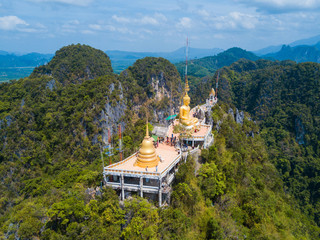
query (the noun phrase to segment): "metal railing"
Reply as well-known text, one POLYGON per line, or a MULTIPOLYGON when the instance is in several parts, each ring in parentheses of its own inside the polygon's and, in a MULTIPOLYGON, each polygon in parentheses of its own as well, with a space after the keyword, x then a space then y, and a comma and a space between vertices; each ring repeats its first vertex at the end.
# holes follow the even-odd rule
POLYGON ((125 183, 122 185, 121 184, 117 183, 116 184, 112 182, 108 182, 105 184, 114 188, 121 188, 121 186, 123 186, 124 189, 128 190, 132 190, 137 191, 142 187, 145 192, 146 189, 146 191, 150 190, 155 192, 159 191, 159 186, 154 186, 142 185, 142 186, 139 184, 131 184, 125 183))
POLYGON ((131 176, 135 176, 139 175, 140 176, 142 175, 147 176, 153 178, 157 178, 161 175, 160 174, 159 172, 154 172, 140 171, 132 170, 114 169, 105 169, 104 174, 107 175, 116 175, 131 176))
POLYGON ((199 146, 197 146, 197 147, 189 151, 189 154, 193 154, 195 152, 199 150, 199 146))

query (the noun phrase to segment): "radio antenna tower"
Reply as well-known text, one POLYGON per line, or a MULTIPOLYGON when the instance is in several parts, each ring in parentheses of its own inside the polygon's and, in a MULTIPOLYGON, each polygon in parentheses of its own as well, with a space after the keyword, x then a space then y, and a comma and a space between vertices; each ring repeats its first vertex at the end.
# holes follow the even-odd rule
POLYGON ((217 75, 216 82, 216 93, 215 91, 216 95, 216 99, 217 97, 218 88, 218 84, 220 73, 220 72, 219 70, 217 75))
POLYGON ((109 127, 108 129, 108 144, 109 142, 108 147, 108 151, 107 153, 109 157, 109 165, 111 165, 112 161, 111 157, 113 154, 113 149, 111 139, 111 132, 109 127))
POLYGON ((121 127, 121 124, 119 124, 119 150, 120 156, 120 160, 121 162, 123 157, 122 142, 121 127))
POLYGON ((185 90, 187 94, 188 92, 190 89, 189 90, 188 79, 187 73, 188 59, 188 38, 187 36, 186 47, 186 60, 185 75, 185 90))

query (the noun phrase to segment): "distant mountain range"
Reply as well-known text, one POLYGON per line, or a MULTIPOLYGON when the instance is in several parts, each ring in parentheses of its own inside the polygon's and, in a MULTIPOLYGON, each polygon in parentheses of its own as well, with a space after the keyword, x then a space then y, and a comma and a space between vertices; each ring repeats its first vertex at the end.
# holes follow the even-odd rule
MULTIPOLYGON (((210 56, 198 59, 191 60, 188 66, 188 74, 193 76, 198 77, 212 76, 216 70, 225 66, 228 66, 242 58, 254 61, 260 58, 251 52, 238 48, 234 47, 229 49, 214 56, 210 56)), ((176 64, 175 64, 181 76, 185 75, 184 74, 185 62, 181 62, 176 64)))
MULTIPOLYGON (((45 64, 51 60, 54 55, 53 54, 49 54, 31 53, 23 55, 19 55, 0 50, 0 82, 12 79, 20 78, 28 76, 32 71, 32 69, 27 71, 21 71, 21 67, 37 67, 41 65, 45 64), (19 68, 20 70, 14 73, 13 68, 19 68)), ((185 60, 185 48, 183 47, 171 52, 134 52, 113 50, 109 50, 105 52, 109 57, 112 63, 112 67, 115 73, 119 73, 133 64, 136 60, 141 59, 145 57, 162 57, 169 60, 170 62, 174 63, 185 60)), ((209 49, 189 48, 189 59, 193 59, 202 58, 208 56, 212 56, 218 54, 224 50, 217 48, 209 49)))
POLYGON ((0 51, 0 66, 1 68, 8 67, 34 67, 42 65, 50 61, 53 56, 53 54, 49 54, 31 53, 20 56, 13 54, 8 53, 4 51, 0 51))
POLYGON ((304 45, 300 45, 293 47, 292 47, 288 45, 283 45, 280 51, 274 53, 270 53, 263 56, 261 57, 263 58, 279 60, 292 60, 298 62, 296 63, 307 62, 315 62, 320 63, 320 43, 319 41, 316 45, 310 46, 304 45))
MULTIPOLYGON (((293 42, 287 45, 291 46, 289 47, 294 47, 300 45, 315 45, 320 42, 320 35, 318 35, 313 37, 299 40, 293 42)), ((254 53, 258 56, 262 56, 267 54, 274 53, 280 51, 283 45, 282 43, 282 45, 270 46, 254 51, 252 52, 254 53)))
MULTIPOLYGON (((188 59, 191 60, 189 70, 196 76, 201 76, 212 75, 216 69, 226 66, 241 58, 246 58, 250 60, 261 58, 276 60, 292 60, 298 62, 320 62, 320 35, 296 41, 286 45, 271 46, 252 52, 246 51, 242 52, 237 48, 232 48, 232 51, 228 50, 224 54, 220 55, 224 50, 217 48, 207 49, 189 48, 189 54, 188 59)), ((28 76, 35 67, 45 64, 52 59, 53 54, 48 54, 32 53, 20 55, 0 50, 0 82, 24 77, 28 76), (28 70, 21 70, 28 67, 28 70)), ((176 65, 181 73, 181 65, 184 63, 178 63, 184 61, 186 52, 184 46, 172 52, 136 52, 112 50, 104 51, 110 58, 114 73, 119 73, 133 64, 137 60, 146 57, 161 57, 167 59, 176 65)))
MULTIPOLYGON (((280 50, 274 53, 269 53, 264 55, 258 56, 251 52, 244 50, 240 48, 231 48, 214 56, 210 56, 199 59, 195 59, 190 61, 188 68, 188 74, 193 76, 198 77, 212 76, 216 70, 221 68, 225 66, 228 66, 242 58, 254 61, 259 59, 280 60, 278 61, 286 60, 290 60, 294 61, 298 63, 305 62, 315 62, 320 63, 320 41, 313 45, 310 46, 306 45, 297 45, 297 46, 283 45, 280 50)), ((180 62, 175 64, 177 68, 181 75, 184 75, 184 62, 180 62)), ((314 41, 318 38, 313 38, 314 41)), ((303 42, 302 40, 296 42, 303 42)), ((311 40, 307 41, 311 43, 311 40)), ((294 45, 297 43, 292 43, 294 45)))
MULTIPOLYGON (((118 73, 130 66, 137 60, 146 57, 161 57, 167 59, 172 63, 176 63, 184 60, 186 55, 185 46, 172 52, 131 52, 127 51, 109 50, 105 52, 110 58, 112 63, 112 66, 115 72, 118 73)), ((197 59, 202 58, 208 56, 213 56, 225 50, 217 48, 209 49, 189 48, 188 55, 188 59, 197 59)))
POLYGON ((23 55, 18 55, 4 51, 0 51, 0 82, 16 79, 22 78, 30 75, 33 70, 33 68, 38 66, 43 65, 50 61, 54 54, 49 54, 31 53, 23 55))

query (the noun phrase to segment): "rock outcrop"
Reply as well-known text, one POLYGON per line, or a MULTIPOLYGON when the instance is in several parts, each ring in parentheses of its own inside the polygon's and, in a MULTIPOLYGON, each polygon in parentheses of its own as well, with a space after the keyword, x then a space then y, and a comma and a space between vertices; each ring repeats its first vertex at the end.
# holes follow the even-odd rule
POLYGON ((244 112, 242 111, 238 111, 240 110, 236 109, 236 114, 235 118, 236 122, 242 125, 244 120, 244 112))
POLYGON ((153 113, 153 121, 159 122, 163 122, 166 117, 179 111, 180 100, 182 88, 181 85, 181 80, 179 74, 174 65, 167 60, 162 58, 147 57, 136 61, 134 65, 121 73, 120 77, 123 83, 130 82, 130 84, 134 83, 135 92, 129 92, 133 89, 128 89, 129 95, 133 99, 128 99, 128 101, 132 101, 134 106, 134 111, 141 117, 145 117, 141 111, 144 107, 153 113))

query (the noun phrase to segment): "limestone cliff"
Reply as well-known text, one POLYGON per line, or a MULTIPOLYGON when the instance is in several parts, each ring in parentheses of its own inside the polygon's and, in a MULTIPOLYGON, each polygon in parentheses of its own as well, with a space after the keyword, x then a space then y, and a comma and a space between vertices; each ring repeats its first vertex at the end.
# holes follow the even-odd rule
POLYGON ((153 116, 153 121, 162 122, 168 116, 175 113, 178 113, 178 108, 180 104, 181 91, 182 91, 180 76, 174 65, 167 60, 162 58, 147 57, 136 61, 134 65, 123 71, 120 75, 120 81, 122 81, 126 89, 127 94, 128 104, 132 106, 132 108, 139 118, 148 112, 150 116, 149 117, 153 116))

